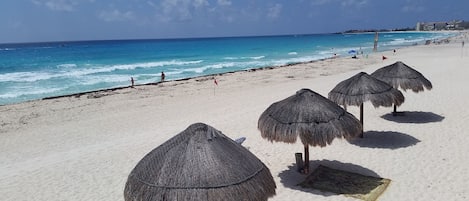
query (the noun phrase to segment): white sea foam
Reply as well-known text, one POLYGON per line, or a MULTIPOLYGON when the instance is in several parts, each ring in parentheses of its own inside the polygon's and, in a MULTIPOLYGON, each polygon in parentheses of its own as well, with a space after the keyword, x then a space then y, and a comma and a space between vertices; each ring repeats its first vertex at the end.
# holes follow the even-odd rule
POLYGON ((0 94, 0 98, 6 98, 4 99, 11 98, 17 98, 22 96, 39 95, 44 94, 48 94, 60 91, 66 89, 64 88, 43 88, 34 87, 30 88, 24 88, 21 90, 11 90, 8 92, 4 94, 0 94))
POLYGON ((204 66, 208 69, 210 68, 215 69, 219 69, 228 67, 232 67, 236 66, 236 63, 234 62, 229 62, 225 63, 220 63, 209 65, 204 66))
POLYGON ((34 72, 19 72, 0 74, 0 82, 34 82, 42 80, 48 80, 48 79, 64 77, 64 78, 71 77, 79 77, 83 76, 96 74, 101 73, 106 73, 118 70, 133 70, 139 68, 149 68, 169 66, 181 66, 202 63, 203 60, 190 61, 186 61, 170 60, 172 61, 152 62, 129 64, 114 65, 104 66, 97 66, 93 67, 86 65, 89 67, 80 69, 76 64, 61 64, 56 66, 60 68, 60 71, 34 72))
POLYGON ((224 60, 244 60, 248 59, 255 60, 259 60, 264 58, 267 56, 251 56, 247 57, 245 56, 243 57, 223 57, 224 60))
POLYGON ((75 64, 60 64, 56 66, 59 68, 74 68, 78 66, 75 64))
POLYGON ((0 74, 0 82, 34 82, 36 81, 49 79, 53 77, 60 76, 58 75, 54 75, 50 73, 44 72, 13 72, 15 73, 10 73, 0 74))
POLYGON ((102 68, 100 68, 94 69, 95 73, 107 72, 111 72, 117 70, 131 70, 139 68, 151 68, 155 67, 172 66, 180 66, 194 64, 202 63, 203 61, 204 60, 188 61, 171 60, 171 61, 151 62, 142 63, 128 64, 116 65, 106 66, 102 68))
POLYGON ((289 52, 288 55, 297 55, 299 53, 295 52, 289 52))
POLYGON ((102 83, 130 83, 130 76, 128 75, 101 75, 99 76, 90 76, 82 77, 82 79, 80 81, 80 85, 94 85, 102 83))
POLYGON ((201 67, 197 68, 193 68, 185 70, 184 72, 190 72, 201 73, 208 69, 207 67, 201 67))
POLYGON ((203 66, 199 67, 188 68, 180 69, 174 69, 165 73, 168 75, 174 75, 193 72, 199 74, 204 72, 210 69, 219 69, 233 67, 239 66, 241 64, 246 62, 224 62, 222 63, 217 63, 203 66))
POLYGON ((322 50, 324 51, 319 51, 316 53, 314 54, 322 55, 328 57, 332 56, 334 53, 334 51, 330 50, 322 50))
POLYGON ((0 48, 0 51, 9 51, 16 50, 16 48, 0 48))
POLYGON ((251 59, 257 60, 265 58, 265 56, 255 56, 253 57, 247 57, 251 59))
POLYGON ((239 59, 239 57, 223 57, 224 60, 235 60, 239 59))
MULTIPOLYGON (((134 76, 135 82, 135 83, 139 84, 155 82, 160 81, 160 73, 156 73, 158 74, 138 74, 135 78, 134 76)), ((165 72, 165 73, 168 78, 168 80, 176 78, 180 78, 176 76, 181 73, 179 72, 172 71, 168 72, 165 72)), ((128 82, 131 80, 127 80, 128 82)))
POLYGON ((401 45, 412 44, 424 41, 424 38, 407 39, 400 38, 387 42, 385 42, 384 45, 391 45, 396 46, 401 45))
POLYGON ((323 55, 315 55, 313 56, 308 56, 292 58, 286 59, 274 60, 270 62, 270 65, 275 66, 279 66, 296 63, 303 62, 312 61, 322 59, 327 57, 323 55))

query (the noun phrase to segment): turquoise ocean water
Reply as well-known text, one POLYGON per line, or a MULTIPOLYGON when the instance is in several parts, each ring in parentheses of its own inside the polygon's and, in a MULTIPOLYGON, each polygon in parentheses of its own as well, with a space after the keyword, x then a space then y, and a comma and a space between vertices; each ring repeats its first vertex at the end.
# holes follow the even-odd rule
MULTIPOLYGON (((0 44, 0 105, 15 103, 42 98, 123 86, 128 86, 130 82, 130 77, 134 77, 136 85, 160 81, 160 72, 165 71, 166 80, 174 80, 206 75, 272 66, 277 66, 327 58, 336 53, 342 56, 349 56, 349 50, 362 50, 365 54, 370 53, 373 47, 374 33, 365 33, 361 34, 324 34, 252 37, 209 38, 189 39, 90 41, 10 44, 0 44)), ((407 32, 388 32, 379 34, 379 50, 381 51, 418 44, 423 44, 425 40, 430 40, 449 37, 451 33, 407 32)))

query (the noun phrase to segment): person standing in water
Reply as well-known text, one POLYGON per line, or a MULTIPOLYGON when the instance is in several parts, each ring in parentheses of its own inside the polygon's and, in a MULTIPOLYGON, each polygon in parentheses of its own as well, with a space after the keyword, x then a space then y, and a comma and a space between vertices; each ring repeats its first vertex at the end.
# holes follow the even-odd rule
POLYGON ((165 78, 165 75, 163 71, 161 73, 161 82, 164 82, 165 78))

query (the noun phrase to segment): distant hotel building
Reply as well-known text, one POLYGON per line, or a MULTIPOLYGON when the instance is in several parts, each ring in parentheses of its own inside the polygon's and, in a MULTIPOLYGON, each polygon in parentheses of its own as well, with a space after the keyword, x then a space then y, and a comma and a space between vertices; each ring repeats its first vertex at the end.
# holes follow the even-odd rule
POLYGON ((454 20, 455 21, 445 22, 418 22, 416 26, 416 31, 430 31, 449 30, 460 30, 469 29, 469 22, 461 21, 463 20, 458 21, 454 20))

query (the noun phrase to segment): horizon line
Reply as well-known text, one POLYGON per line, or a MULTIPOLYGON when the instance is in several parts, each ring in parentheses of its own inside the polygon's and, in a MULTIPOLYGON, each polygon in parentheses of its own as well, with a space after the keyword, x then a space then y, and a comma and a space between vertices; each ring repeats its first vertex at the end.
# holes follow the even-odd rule
MULTIPOLYGON (((130 41, 161 40, 181 40, 202 39, 206 39, 229 38, 236 38, 259 37, 267 37, 290 36, 302 36, 315 35, 338 34, 349 34, 346 32, 352 30, 346 30, 346 31, 326 33, 302 33, 280 34, 274 34, 256 35, 222 36, 211 36, 189 37, 178 37, 170 38, 172 37, 160 38, 130 38, 98 39, 64 40, 51 41, 40 41, 18 42, 6 42, 4 43, 0 42, 0 46, 11 45, 25 45, 30 44, 61 43, 75 43, 82 42, 117 41, 130 41)), ((385 32, 400 32, 398 31, 393 31, 399 29, 364 29, 355 31, 363 31, 358 33, 364 33, 385 32)), ((425 32, 424 30, 419 32, 425 32)), ((408 30, 411 31, 416 31, 414 30, 408 30)))

